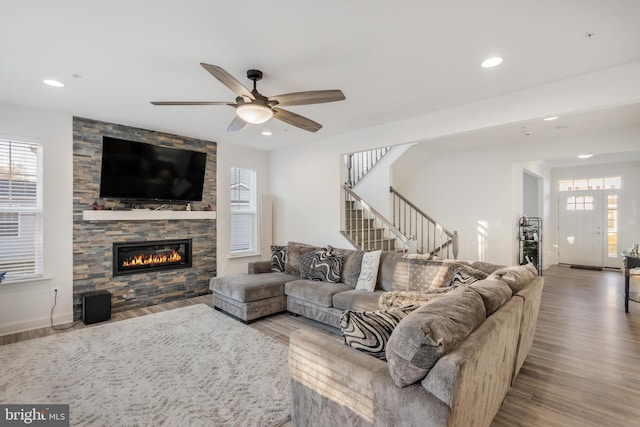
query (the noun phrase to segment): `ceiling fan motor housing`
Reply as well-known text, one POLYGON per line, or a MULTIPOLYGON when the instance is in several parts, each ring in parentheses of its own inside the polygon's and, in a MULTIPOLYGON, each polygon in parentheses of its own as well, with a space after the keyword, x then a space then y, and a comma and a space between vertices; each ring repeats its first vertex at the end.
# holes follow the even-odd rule
POLYGON ((261 80, 263 76, 263 73, 259 70, 253 69, 251 69, 247 71, 247 78, 255 82, 261 80))

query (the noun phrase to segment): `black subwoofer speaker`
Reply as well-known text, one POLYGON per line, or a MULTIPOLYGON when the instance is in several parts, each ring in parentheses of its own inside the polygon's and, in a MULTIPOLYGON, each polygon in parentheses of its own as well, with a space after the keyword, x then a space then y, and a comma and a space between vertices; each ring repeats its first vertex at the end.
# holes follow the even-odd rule
POLYGON ((82 319, 85 324, 91 324, 109 320, 111 316, 111 294, 107 291, 95 291, 97 292, 86 293, 82 295, 82 319))

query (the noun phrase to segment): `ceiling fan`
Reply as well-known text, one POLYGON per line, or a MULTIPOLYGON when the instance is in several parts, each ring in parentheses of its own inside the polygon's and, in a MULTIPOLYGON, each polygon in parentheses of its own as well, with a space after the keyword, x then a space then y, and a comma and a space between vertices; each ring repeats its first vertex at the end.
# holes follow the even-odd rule
POLYGON ((325 90, 297 92, 267 97, 257 92, 256 82, 262 79, 263 73, 259 70, 251 69, 247 71, 247 78, 253 81, 253 90, 249 91, 246 87, 221 67, 202 63, 200 65, 223 84, 236 94, 235 102, 176 101, 150 102, 155 105, 227 105, 235 108, 236 116, 228 127, 226 131, 236 131, 241 129, 248 123, 256 124, 263 123, 273 117, 291 125, 311 132, 315 132, 322 128, 321 124, 297 114, 278 107, 282 106, 306 105, 346 100, 342 90, 325 90))

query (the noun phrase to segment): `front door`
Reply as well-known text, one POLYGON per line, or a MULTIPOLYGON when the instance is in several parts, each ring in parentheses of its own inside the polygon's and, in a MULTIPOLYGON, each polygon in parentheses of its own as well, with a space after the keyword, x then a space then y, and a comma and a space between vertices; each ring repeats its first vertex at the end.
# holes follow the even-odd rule
POLYGON ((603 239, 606 234, 604 228, 603 191, 567 191, 559 193, 559 262, 567 264, 603 267, 603 239))

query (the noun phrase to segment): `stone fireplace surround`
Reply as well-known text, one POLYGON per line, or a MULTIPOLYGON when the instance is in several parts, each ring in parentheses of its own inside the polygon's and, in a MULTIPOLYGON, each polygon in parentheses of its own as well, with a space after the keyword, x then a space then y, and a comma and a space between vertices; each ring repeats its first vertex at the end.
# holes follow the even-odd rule
MULTIPOLYGON (((210 293, 207 280, 216 275, 216 182, 217 144, 213 142, 173 135, 82 118, 73 117, 73 286, 74 320, 81 317, 81 295, 86 292, 106 290, 112 294, 112 311, 117 312, 210 293), (207 156, 203 201, 192 204, 193 212, 178 211, 183 208, 177 204, 169 206, 177 211, 148 211, 149 215, 112 215, 123 207, 117 200, 99 200, 100 168, 103 135, 123 139, 206 152, 207 156), (192 268, 147 272, 131 275, 113 276, 112 257, 113 243, 130 241, 161 240, 167 239, 192 239, 192 268), (110 211, 91 211, 94 200, 114 210, 110 211), (211 205, 213 212, 203 212, 207 204, 211 205)), ((148 205, 153 209, 159 205, 148 205)))

